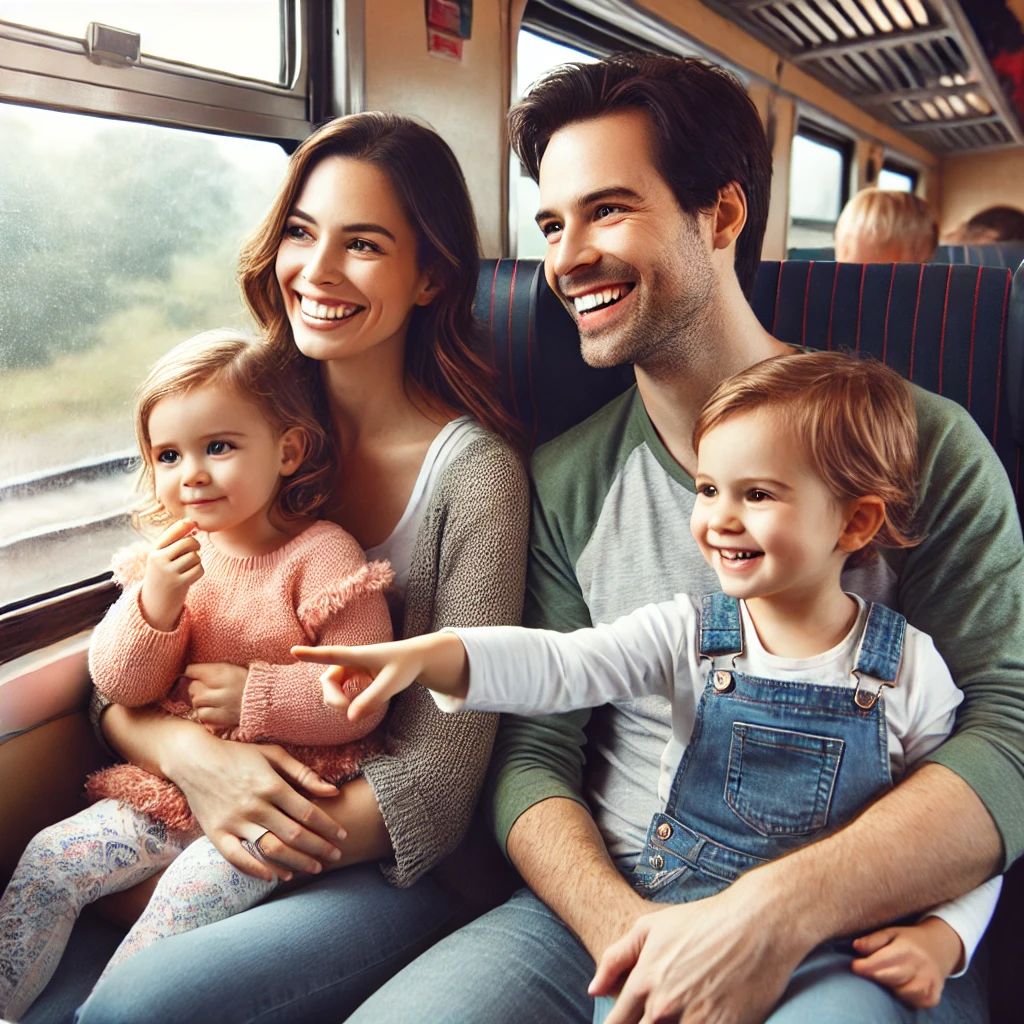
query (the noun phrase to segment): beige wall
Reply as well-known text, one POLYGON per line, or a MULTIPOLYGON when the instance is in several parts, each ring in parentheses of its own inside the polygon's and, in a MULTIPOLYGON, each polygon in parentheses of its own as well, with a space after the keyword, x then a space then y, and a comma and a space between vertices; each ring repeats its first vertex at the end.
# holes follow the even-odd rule
POLYGON ((940 227, 942 235, 950 232, 975 213, 992 205, 1011 205, 1024 209, 1024 146, 1011 149, 998 150, 947 157, 941 164, 941 173, 943 182, 940 227))
POLYGON ((431 57, 426 50, 426 30, 423 0, 366 0, 365 79, 367 109, 387 109, 420 117, 430 123, 450 144, 463 168, 477 214, 484 256, 500 256, 507 232, 504 218, 507 166, 503 124, 511 74, 507 57, 506 0, 477 0, 474 4, 472 38, 464 42, 462 63, 431 57))

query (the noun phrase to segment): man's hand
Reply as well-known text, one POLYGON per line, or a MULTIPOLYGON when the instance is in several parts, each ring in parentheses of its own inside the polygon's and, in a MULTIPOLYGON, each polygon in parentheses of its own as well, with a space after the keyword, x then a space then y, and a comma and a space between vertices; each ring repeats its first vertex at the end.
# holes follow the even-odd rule
POLYGON ((858 976, 870 979, 890 989, 901 1001, 914 1008, 930 1008, 939 1004, 946 978, 956 971, 964 956, 963 945, 958 934, 944 921, 936 917, 927 917, 916 925, 887 927, 857 939, 852 944, 861 957, 852 961, 851 968, 858 976))
POLYGON ((148 555, 140 596, 140 605, 144 619, 155 629, 167 632, 173 631, 181 614, 188 590, 204 574, 199 555, 199 543, 194 534, 195 524, 189 520, 179 520, 165 530, 148 555))
POLYGON ((606 1024, 628 1024, 678 1021, 692 1024, 756 1024, 765 1019, 785 989, 794 970, 812 947, 785 918, 785 911, 758 882, 744 886, 745 876, 718 895, 691 903, 672 906, 644 916, 602 956, 589 990, 591 995, 613 995, 621 983, 621 991, 606 1024))
POLYGON ((204 663, 188 665, 183 673, 189 680, 188 693, 197 719, 207 726, 217 729, 229 729, 237 727, 240 723, 242 699, 248 675, 248 668, 226 663, 204 663))

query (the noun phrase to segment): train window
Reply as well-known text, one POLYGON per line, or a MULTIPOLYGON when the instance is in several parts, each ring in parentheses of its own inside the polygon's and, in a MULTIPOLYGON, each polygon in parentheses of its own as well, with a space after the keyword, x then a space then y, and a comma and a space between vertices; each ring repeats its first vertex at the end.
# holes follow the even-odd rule
POLYGON ((246 0, 244 17, 240 17, 240 3, 227 1, 185 4, 140 3, 135 0, 52 0, 43 4, 35 0, 1 0, 0 17, 5 21, 84 40, 89 22, 96 22, 140 34, 142 54, 274 83, 282 82, 286 67, 282 52, 283 35, 281 21, 283 5, 279 0, 246 0))
POLYGON ((802 126, 794 136, 790 171, 788 248, 808 248, 832 245, 835 224, 848 196, 850 149, 848 142, 808 126, 802 126))
POLYGON ((917 180, 917 173, 905 168, 890 164, 885 164, 879 174, 877 186, 881 189, 914 193, 916 188, 917 180))
POLYGON ((233 275, 239 244, 264 212, 283 173, 287 155, 279 144, 0 103, 0 230, 4 239, 4 273, 0 279, 0 372, 5 383, 0 398, 0 613, 34 597, 104 573, 115 546, 132 538, 125 513, 132 496, 132 391, 156 355, 192 333, 215 326, 247 323, 233 275))
MULTIPOLYGON (((518 34, 516 76, 516 98, 523 96, 528 90, 530 85, 551 69, 563 63, 576 62, 593 63, 599 59, 595 55, 565 44, 551 41, 523 28, 518 34)), ((512 203, 515 217, 514 251, 519 258, 543 258, 546 246, 534 220, 539 204, 538 185, 532 180, 513 155, 513 180, 515 187, 512 203)))

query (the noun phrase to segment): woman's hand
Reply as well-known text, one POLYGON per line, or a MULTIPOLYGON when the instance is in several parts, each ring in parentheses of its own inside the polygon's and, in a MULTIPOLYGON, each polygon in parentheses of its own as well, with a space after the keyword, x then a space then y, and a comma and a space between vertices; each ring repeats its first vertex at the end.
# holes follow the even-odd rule
POLYGON ((302 789, 315 798, 337 797, 339 791, 278 746, 240 743, 219 739, 198 722, 177 718, 153 706, 135 709, 111 704, 100 721, 106 740, 127 760, 180 786, 199 824, 229 862, 244 872, 269 880, 276 875, 285 876, 292 870, 316 872, 320 864, 337 861, 344 830, 328 815, 297 789, 302 789), (269 829, 284 841, 274 856, 280 870, 251 856, 241 845, 242 838, 253 842, 269 829))
POLYGON ((240 723, 242 699, 248 675, 248 668, 226 663, 201 663, 187 666, 183 674, 189 679, 188 693, 197 719, 207 726, 218 729, 229 729, 237 727, 240 723))
POLYGON ((186 518, 174 523, 164 531, 148 555, 140 596, 140 604, 144 619, 155 629, 167 632, 173 631, 181 614, 188 590, 204 574, 199 555, 199 543, 194 534, 196 524, 186 518))
POLYGON ((268 880, 276 876, 287 879, 293 871, 320 873, 323 864, 340 860, 339 844, 347 834, 330 816, 296 790, 301 789, 315 797, 337 796, 338 788, 326 782, 279 746, 266 744, 245 744, 220 739, 204 732, 204 737, 192 736, 188 744, 191 754, 183 758, 170 776, 182 790, 200 827, 229 862, 246 873, 268 880), (255 841, 269 831, 278 838, 272 860, 260 860, 245 849, 241 840, 255 841))
POLYGON ((290 653, 300 661, 331 665, 321 676, 325 703, 348 708, 348 718, 354 721, 383 708, 391 698, 418 681, 429 689, 448 696, 464 699, 468 691, 468 660, 464 646, 455 633, 435 633, 394 642, 356 647, 338 646, 311 647, 295 646, 290 653), (354 697, 353 690, 367 673, 374 677, 372 682, 354 697))

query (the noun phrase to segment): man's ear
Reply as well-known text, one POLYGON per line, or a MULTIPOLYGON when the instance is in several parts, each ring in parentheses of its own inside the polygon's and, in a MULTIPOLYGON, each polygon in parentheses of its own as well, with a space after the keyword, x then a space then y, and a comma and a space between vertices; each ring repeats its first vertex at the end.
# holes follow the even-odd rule
POLYGON ((306 454, 306 432, 300 427, 293 427, 284 432, 279 440, 280 452, 280 475, 286 477, 293 475, 301 464, 306 454))
POLYGON ((861 550, 873 540, 885 521, 885 502, 877 495, 865 495, 850 500, 845 506, 845 521, 836 546, 841 550, 850 553, 861 550))
POLYGON ((712 242, 715 249, 727 249, 737 238, 745 225, 747 217, 747 202, 742 187, 736 182, 730 182, 719 190, 714 213, 712 242))

